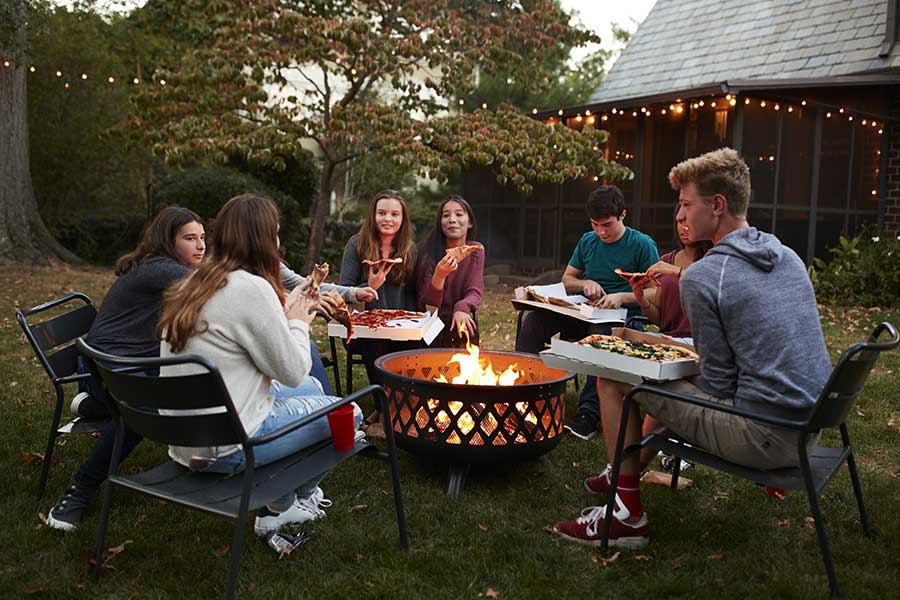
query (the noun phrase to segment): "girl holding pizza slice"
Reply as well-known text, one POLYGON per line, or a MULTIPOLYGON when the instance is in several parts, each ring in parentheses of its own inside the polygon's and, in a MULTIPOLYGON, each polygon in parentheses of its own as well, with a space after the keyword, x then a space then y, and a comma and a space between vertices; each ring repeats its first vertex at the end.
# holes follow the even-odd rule
MULTIPOLYGON (((417 250, 413 240, 414 230, 409 214, 405 198, 396 190, 387 189, 377 193, 370 203, 359 233, 348 241, 343 255, 339 284, 344 286, 367 287, 377 291, 377 298, 366 302, 365 308, 416 310, 415 282, 413 272, 417 257, 417 250)), ((374 365, 375 360, 385 354, 416 347, 418 343, 376 339, 354 339, 349 344, 349 350, 359 352, 362 356, 370 383, 382 383, 374 365)), ((378 413, 373 413, 367 420, 367 433, 373 437, 383 436, 383 431, 379 431, 378 413)))
POLYGON ((418 310, 425 310, 426 306, 435 306, 439 308, 439 315, 445 326, 440 335, 431 345, 440 347, 465 347, 467 339, 477 345, 480 341, 474 312, 483 300, 483 285, 484 247, 473 240, 476 230, 475 214, 468 202, 458 195, 449 195, 443 201, 437 213, 436 222, 428 237, 420 244, 420 259, 417 269, 418 310))

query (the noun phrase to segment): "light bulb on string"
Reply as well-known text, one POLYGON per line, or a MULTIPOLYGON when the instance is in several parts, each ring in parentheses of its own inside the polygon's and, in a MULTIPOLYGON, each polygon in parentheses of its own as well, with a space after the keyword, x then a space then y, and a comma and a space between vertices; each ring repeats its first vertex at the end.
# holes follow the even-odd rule
POLYGON ((563 109, 559 109, 558 111, 558 115, 561 116, 563 116, 564 112, 563 109))
POLYGON ((748 98, 746 98, 744 102, 746 106, 750 104, 750 99, 748 98))
POLYGON ((81 79, 83 80, 87 80, 88 79, 88 75, 86 73, 82 73, 81 75, 81 79))
POLYGON ((115 78, 111 76, 107 78, 108 83, 112 84, 115 82, 115 78))
POLYGON ((140 82, 139 78, 134 78, 133 80, 133 84, 138 85, 140 82))
POLYGON ((29 69, 30 72, 32 73, 36 72, 36 67, 32 66, 30 66, 29 69))
POLYGON ((537 108, 533 108, 531 113, 536 115, 538 113, 538 109, 537 108))
POLYGON ((62 77, 62 72, 58 70, 55 73, 56 77, 62 77))
POLYGON ((735 106, 737 102, 735 98, 731 98, 729 101, 730 106, 735 106))

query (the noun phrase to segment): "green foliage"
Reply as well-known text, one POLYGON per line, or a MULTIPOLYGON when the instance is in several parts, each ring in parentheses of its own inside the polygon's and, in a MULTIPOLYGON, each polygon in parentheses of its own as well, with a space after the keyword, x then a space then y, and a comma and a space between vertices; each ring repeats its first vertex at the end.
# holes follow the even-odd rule
POLYGON ((841 236, 838 245, 830 250, 832 257, 829 263, 817 258, 810 270, 818 301, 846 306, 855 305, 870 307, 900 307, 900 236, 894 239, 866 233, 850 239, 841 236))
POLYGON ((53 236, 66 248, 88 262, 103 265, 112 265, 121 256, 132 250, 139 240, 146 220, 146 214, 114 215, 83 215, 73 214, 54 221, 48 228, 53 236))
MULTIPOLYGON (((123 84, 111 85, 106 81, 111 75, 121 82, 134 67, 122 50, 127 36, 122 20, 107 20, 87 10, 69 10, 58 7, 51 11, 35 10, 29 14, 29 62, 36 70, 28 75, 28 102, 31 172, 40 212, 49 227, 69 228, 85 213, 117 218, 123 215, 140 215, 145 213, 145 189, 149 168, 154 159, 145 149, 133 148, 122 137, 107 134, 109 130, 124 123, 130 110, 129 87, 123 84), (87 81, 81 78, 82 73, 89 75, 87 81), (62 72, 62 77, 53 76, 56 71, 62 72)), ((98 238, 90 243, 102 244, 98 238)))
POLYGON ((245 193, 254 193, 268 197, 275 201, 281 212, 281 228, 280 237, 288 253, 287 260, 291 262, 298 259, 297 253, 306 238, 306 234, 302 225, 300 205, 298 201, 289 195, 255 178, 251 175, 223 167, 212 166, 170 171, 159 178, 153 186, 153 207, 168 204, 177 204, 191 209, 206 219, 213 219, 224 203, 232 197, 245 193))

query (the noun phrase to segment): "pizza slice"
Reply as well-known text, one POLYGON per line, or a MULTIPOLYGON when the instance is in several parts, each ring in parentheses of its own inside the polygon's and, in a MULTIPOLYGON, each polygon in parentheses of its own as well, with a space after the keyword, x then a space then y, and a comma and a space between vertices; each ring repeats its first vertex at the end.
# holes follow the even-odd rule
POLYGON ((532 288, 526 286, 525 290, 528 299, 543 303, 549 303, 548 299, 544 296, 538 293, 532 288))
POLYGON ((368 259, 364 259, 360 261, 363 263, 372 266, 383 264, 398 264, 403 262, 403 259, 400 257, 395 257, 393 258, 383 258, 375 261, 368 259))
POLYGON ((306 292, 311 298, 315 298, 318 296, 320 289, 320 285, 323 283, 329 272, 329 267, 328 263, 321 264, 323 265, 314 264, 314 267, 307 279, 308 286, 306 292))
POLYGON ((649 278, 650 279, 656 280, 656 276, 643 272, 636 273, 623 271, 619 268, 615 268, 614 271, 617 275, 626 280, 630 282, 634 280, 635 283, 639 283, 649 278))
POLYGON ((568 307, 573 308, 578 306, 574 303, 565 299, 554 297, 547 297, 548 303, 559 306, 564 307, 568 307))
POLYGON ((329 291, 329 295, 334 302, 335 306, 332 315, 335 321, 345 326, 347 330, 347 335, 346 340, 349 341, 353 334, 353 323, 349 309, 346 303, 337 291, 333 289, 329 291))
POLYGON ((447 248, 444 254, 450 256, 457 260, 457 262, 461 261, 470 255, 482 249, 481 245, 464 245, 451 248, 447 248))

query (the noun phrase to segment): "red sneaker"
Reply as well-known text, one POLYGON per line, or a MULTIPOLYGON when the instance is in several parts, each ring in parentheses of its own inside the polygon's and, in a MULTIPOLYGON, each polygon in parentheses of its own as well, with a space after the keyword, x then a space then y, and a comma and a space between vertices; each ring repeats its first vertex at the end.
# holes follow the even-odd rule
MULTIPOLYGON (((650 530, 646 512, 636 519, 630 518, 629 512, 617 499, 617 507, 613 514, 613 519, 610 530, 609 546, 634 550, 644 548, 649 542, 650 530)), ((568 521, 561 521, 554 526, 554 531, 564 538, 580 543, 593 546, 601 546, 606 507, 599 506, 585 508, 582 512, 582 516, 574 520, 568 521)))
POLYGON ((610 487, 610 481, 609 477, 611 473, 611 465, 607 464, 600 474, 588 478, 584 480, 584 487, 590 492, 596 494, 608 495, 610 487))

